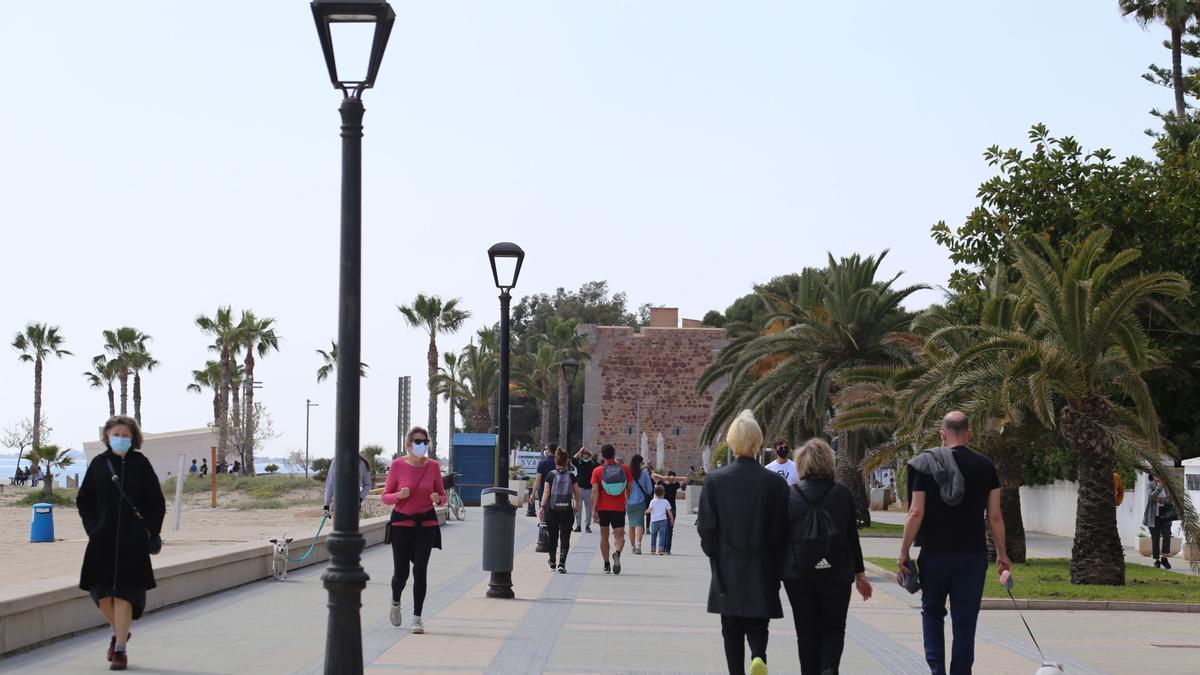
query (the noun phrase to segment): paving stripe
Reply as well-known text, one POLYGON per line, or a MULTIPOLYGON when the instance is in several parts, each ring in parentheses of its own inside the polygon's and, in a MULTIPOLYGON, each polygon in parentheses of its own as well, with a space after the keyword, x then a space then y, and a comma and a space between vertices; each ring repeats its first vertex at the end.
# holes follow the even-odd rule
POLYGON ((847 615, 846 632, 847 637, 859 646, 894 675, 924 675, 930 671, 923 657, 897 642, 887 635, 851 614, 847 615))
MULTIPOLYGON (((1026 634, 1019 638, 1015 637, 996 629, 986 626, 981 622, 977 628, 977 643, 982 640, 1029 659, 1035 663, 1040 663, 1040 658, 1035 647, 1026 634)), ((1063 657, 1043 648, 1043 652, 1048 660, 1062 663, 1068 673, 1087 673, 1098 675, 1103 672, 1095 669, 1081 662, 1068 658, 1063 657)))
POLYGON ((578 537, 568 556, 568 575, 556 575, 547 585, 540 597, 525 614, 509 638, 505 640, 486 673, 540 673, 545 671, 561 632, 573 607, 573 602, 581 588, 599 543, 599 537, 578 537))

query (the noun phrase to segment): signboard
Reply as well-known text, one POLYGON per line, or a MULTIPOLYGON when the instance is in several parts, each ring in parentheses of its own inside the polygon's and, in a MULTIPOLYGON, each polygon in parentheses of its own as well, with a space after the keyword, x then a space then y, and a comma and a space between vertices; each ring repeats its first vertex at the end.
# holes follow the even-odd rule
POLYGON ((517 454, 516 464, 525 476, 532 476, 536 474, 536 469, 538 464, 542 458, 542 452, 535 450, 519 450, 515 453, 517 454))

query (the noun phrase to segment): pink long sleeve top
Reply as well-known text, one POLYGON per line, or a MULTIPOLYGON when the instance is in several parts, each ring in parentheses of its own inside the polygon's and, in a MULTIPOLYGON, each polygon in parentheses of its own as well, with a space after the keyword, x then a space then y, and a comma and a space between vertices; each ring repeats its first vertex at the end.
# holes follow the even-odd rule
MULTIPOLYGON (((418 467, 411 465, 401 457, 392 461, 381 498, 384 504, 393 505, 395 512, 411 516, 431 512, 434 507, 434 495, 437 495, 437 503, 443 501, 445 493, 440 466, 436 460, 429 460, 424 466, 418 467), (398 492, 405 487, 409 488, 410 493, 407 498, 400 499, 398 492)), ((412 520, 392 521, 392 526, 403 526, 412 527, 418 524, 412 520)), ((436 526, 438 523, 436 519, 420 521, 420 526, 436 526)))

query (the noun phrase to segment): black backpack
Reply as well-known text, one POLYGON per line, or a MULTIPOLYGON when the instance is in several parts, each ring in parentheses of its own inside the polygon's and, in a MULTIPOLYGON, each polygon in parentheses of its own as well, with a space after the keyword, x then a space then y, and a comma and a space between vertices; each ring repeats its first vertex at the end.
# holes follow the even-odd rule
POLYGON ((784 578, 794 580, 820 569, 827 569, 833 563, 830 559, 833 547, 833 541, 839 531, 823 503, 835 486, 830 487, 821 498, 814 501, 797 484, 792 487, 809 506, 801 521, 793 524, 787 560, 784 570, 784 578))
POLYGON ((560 512, 573 512, 572 498, 575 481, 567 470, 554 470, 550 491, 550 510, 560 512))

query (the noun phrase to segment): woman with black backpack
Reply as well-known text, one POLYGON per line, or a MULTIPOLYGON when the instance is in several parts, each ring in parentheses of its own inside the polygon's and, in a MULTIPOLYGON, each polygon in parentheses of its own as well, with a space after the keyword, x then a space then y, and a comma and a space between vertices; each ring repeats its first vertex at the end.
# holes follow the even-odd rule
POLYGON ((837 675, 844 646, 845 630, 852 583, 865 601, 872 596, 872 587, 865 575, 854 507, 849 489, 834 481, 835 461, 832 448, 822 439, 811 439, 799 450, 795 458, 799 480, 789 491, 788 511, 790 524, 789 548, 783 573, 784 585, 793 613, 802 675, 837 675))
POLYGON ((569 468, 569 456, 566 450, 560 448, 554 453, 555 468, 547 477, 547 486, 543 491, 540 519, 546 526, 549 537, 548 541, 549 569, 566 575, 566 561, 569 550, 571 532, 575 519, 575 512, 579 504, 579 487, 569 468))

